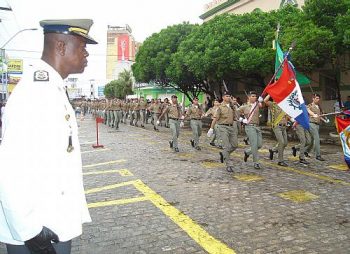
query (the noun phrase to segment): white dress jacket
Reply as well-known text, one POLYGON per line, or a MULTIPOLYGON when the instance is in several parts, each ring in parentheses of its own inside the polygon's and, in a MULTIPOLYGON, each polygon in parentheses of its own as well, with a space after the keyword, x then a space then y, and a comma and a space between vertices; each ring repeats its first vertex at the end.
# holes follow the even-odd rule
POLYGON ((60 241, 67 241, 82 234, 82 223, 91 221, 85 197, 82 176, 82 165, 77 124, 74 112, 67 98, 65 91, 65 83, 59 74, 45 62, 40 60, 27 70, 9 98, 6 105, 3 126, 3 138, 0 148, 0 242, 19 245, 38 234, 45 225, 59 236, 60 241), (70 135, 72 139, 73 151, 67 152, 70 135))

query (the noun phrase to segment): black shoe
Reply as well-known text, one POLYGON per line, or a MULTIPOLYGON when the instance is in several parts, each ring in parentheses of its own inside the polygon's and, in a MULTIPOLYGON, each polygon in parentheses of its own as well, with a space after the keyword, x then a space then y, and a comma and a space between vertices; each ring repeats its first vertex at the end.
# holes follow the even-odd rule
POLYGON ((231 166, 227 166, 226 168, 227 172, 234 172, 233 169, 233 167, 231 166))
POLYGON ((211 147, 212 146, 215 146, 215 143, 214 142, 210 142, 211 147))
POLYGON ((174 148, 175 153, 176 152, 179 152, 179 149, 178 148, 174 148))
POLYGON ((304 159, 300 159, 299 162, 302 164, 306 165, 311 164, 309 162, 304 159))
POLYGON ((143 125, 141 125, 141 128, 145 128, 145 126, 143 125))
POLYGON ((279 167, 280 166, 287 167, 288 166, 283 160, 282 162, 278 162, 279 167))
POLYGON ((296 157, 297 151, 297 150, 293 145, 292 149, 292 153, 294 157, 296 157))
POLYGON ((309 154, 307 153, 309 152, 304 152, 305 157, 306 157, 310 158, 309 154))
POLYGON ((244 162, 248 162, 247 161, 249 157, 249 156, 244 150, 244 162))
POLYGON ((194 145, 194 140, 192 138, 190 141, 192 147, 196 147, 194 145))
POLYGON ((325 159, 320 156, 316 156, 316 159, 320 161, 325 161, 325 159))
POLYGON ((223 149, 223 146, 221 145, 218 146, 219 149, 223 149))
POLYGON ((223 163, 224 161, 224 157, 222 152, 219 152, 220 158, 220 162, 223 163))
POLYGON ((169 141, 170 148, 173 148, 173 141, 169 141))
POLYGON ((269 156, 270 160, 273 160, 273 156, 274 152, 273 153, 272 149, 269 149, 269 156))
POLYGON ((260 164, 259 163, 255 163, 254 165, 254 169, 261 169, 260 164))
POLYGON ((116 126, 116 130, 119 130, 119 126, 116 126))
POLYGON ((244 138, 243 140, 246 146, 247 144, 248 146, 248 138, 244 138))
POLYGON ((197 150, 200 151, 202 149, 198 146, 194 148, 197 150))

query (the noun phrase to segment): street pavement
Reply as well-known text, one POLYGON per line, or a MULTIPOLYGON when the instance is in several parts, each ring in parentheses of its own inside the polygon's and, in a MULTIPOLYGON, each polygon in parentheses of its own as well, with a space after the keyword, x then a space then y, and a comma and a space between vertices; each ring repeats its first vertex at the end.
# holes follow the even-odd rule
MULTIPOLYGON (((95 122, 90 116, 80 123, 80 139, 82 151, 84 179, 87 200, 93 223, 85 224, 82 236, 73 241, 72 254, 190 253, 241 254, 252 253, 256 254, 269 253, 325 253, 346 254, 350 253, 350 206, 349 202, 350 188, 350 176, 344 164, 341 146, 326 144, 321 145, 321 152, 326 161, 320 162, 314 159, 314 155, 309 159, 311 166, 303 166, 292 156, 290 147, 296 142, 290 142, 285 153, 289 167, 277 166, 277 157, 273 162, 268 159, 268 149, 276 142, 270 137, 264 137, 263 147, 260 151, 262 170, 254 170, 251 157, 247 163, 243 163, 243 136, 239 136, 240 146, 233 154, 235 173, 226 172, 224 164, 219 163, 219 154, 220 149, 210 146, 204 130, 201 140, 201 151, 194 150, 190 144, 191 132, 188 127, 181 130, 179 145, 180 153, 175 153, 169 147, 170 129, 160 127, 160 132, 155 132, 152 125, 148 124, 145 129, 122 124, 118 131, 102 124, 99 125, 100 142, 105 148, 93 149, 92 145, 96 143, 95 122)), ((5 253, 4 245, 0 245, 0 253, 5 253)))

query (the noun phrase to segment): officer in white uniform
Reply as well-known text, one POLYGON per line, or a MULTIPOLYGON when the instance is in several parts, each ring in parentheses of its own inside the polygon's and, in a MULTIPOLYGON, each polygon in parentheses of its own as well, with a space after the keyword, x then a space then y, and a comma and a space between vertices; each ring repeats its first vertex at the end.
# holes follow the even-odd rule
POLYGON ((66 95, 64 79, 71 73, 82 73, 87 65, 87 57, 86 44, 98 44, 88 34, 93 21, 85 19, 75 20, 46 20, 39 22, 44 30, 44 48, 41 60, 33 64, 31 69, 26 69, 21 80, 14 90, 7 103, 3 129, 3 139, 0 148, 0 159, 1 163, 0 172, 0 241, 6 243, 8 254, 36 253, 43 254, 65 254, 70 253, 72 239, 82 234, 82 224, 91 220, 88 210, 84 192, 82 174, 82 164, 78 134, 78 127, 73 109, 66 95))

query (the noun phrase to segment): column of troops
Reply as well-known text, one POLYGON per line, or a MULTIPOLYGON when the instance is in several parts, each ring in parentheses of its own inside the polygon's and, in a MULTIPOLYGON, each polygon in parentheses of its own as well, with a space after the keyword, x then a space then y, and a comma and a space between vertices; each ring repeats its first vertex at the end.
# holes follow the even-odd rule
POLYGON ((291 148, 293 156, 299 155, 299 162, 304 165, 310 164, 305 157, 310 157, 310 153, 314 148, 316 160, 325 161, 320 152, 319 126, 322 121, 326 122, 329 120, 322 117, 322 110, 320 104, 320 94, 313 94, 312 103, 307 106, 310 122, 310 129, 306 130, 293 119, 286 115, 276 103, 268 95, 264 98, 258 96, 256 92, 252 91, 248 93, 246 102, 241 104, 236 97, 225 91, 221 99, 214 99, 213 106, 206 110, 199 103, 197 98, 193 98, 192 103, 184 112, 182 106, 178 103, 176 95, 171 96, 171 100, 153 99, 149 102, 144 97, 124 100, 116 99, 108 99, 81 101, 73 102, 76 112, 82 114, 91 113, 93 116, 103 118, 106 125, 112 128, 119 129, 121 123, 126 124, 128 120, 131 126, 144 128, 146 124, 152 124, 154 131, 159 131, 159 125, 171 129, 171 137, 169 145, 175 152, 179 152, 178 139, 180 132, 180 128, 184 126, 184 121, 188 119, 192 130, 191 146, 197 150, 201 150, 200 143, 200 137, 202 133, 203 118, 210 119, 210 127, 207 135, 210 139, 209 144, 222 149, 219 153, 219 161, 226 164, 226 170, 230 172, 234 171, 233 161, 230 157, 231 153, 238 147, 238 132, 246 134, 245 142, 247 146, 244 150, 243 159, 246 163, 251 156, 256 169, 261 169, 258 150, 262 147, 263 139, 260 125, 261 119, 261 109, 267 107, 269 111, 270 125, 277 141, 276 145, 269 148, 269 157, 272 161, 275 154, 279 155, 277 165, 284 167, 288 166, 284 159, 284 152, 288 142, 287 137, 287 128, 293 129, 300 141, 298 145, 291 148))

